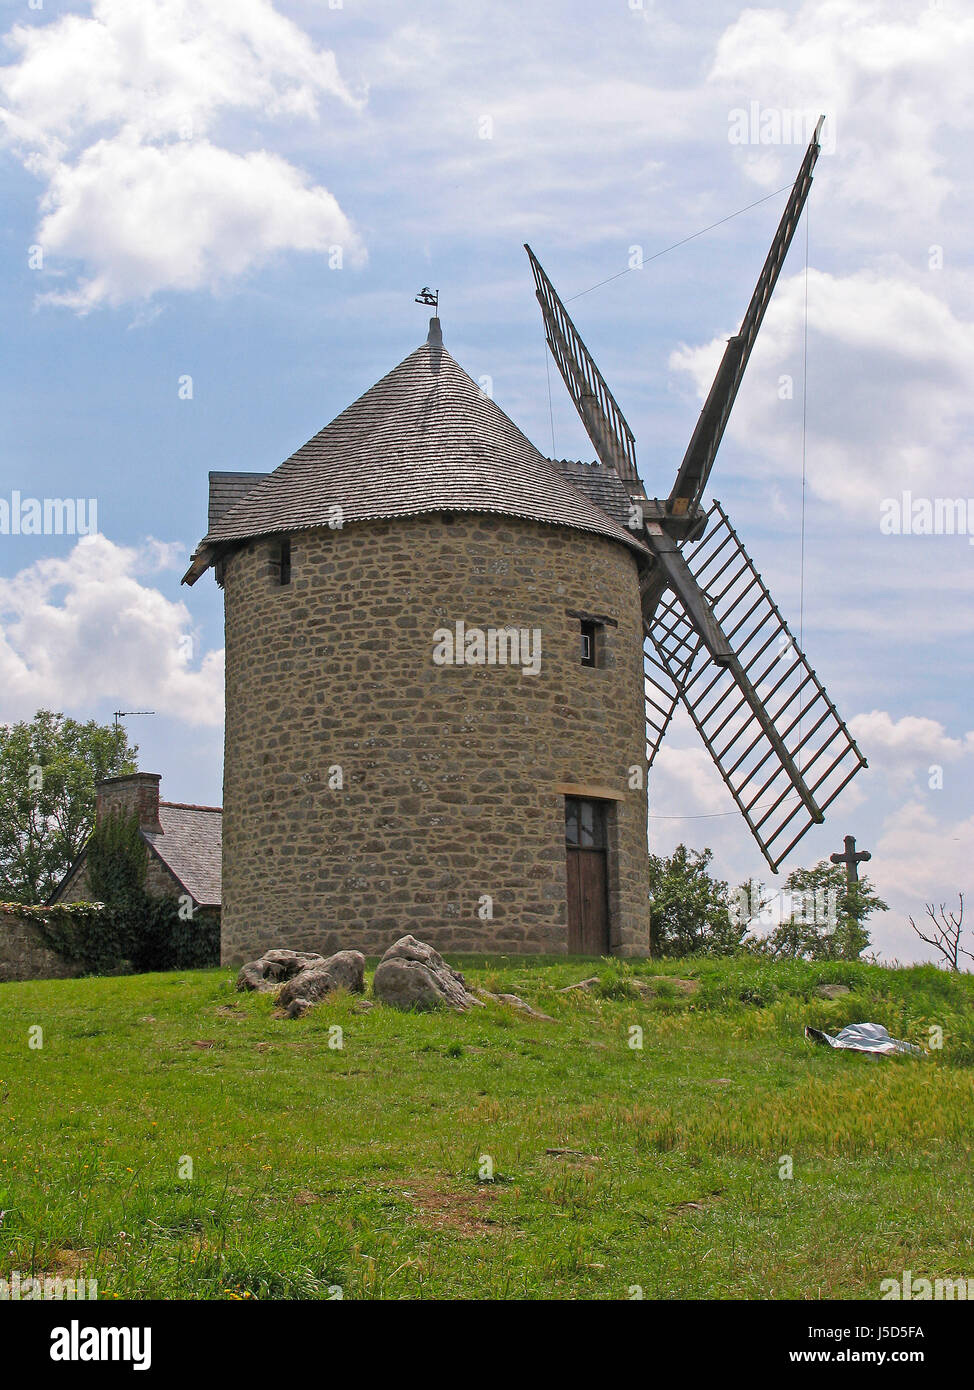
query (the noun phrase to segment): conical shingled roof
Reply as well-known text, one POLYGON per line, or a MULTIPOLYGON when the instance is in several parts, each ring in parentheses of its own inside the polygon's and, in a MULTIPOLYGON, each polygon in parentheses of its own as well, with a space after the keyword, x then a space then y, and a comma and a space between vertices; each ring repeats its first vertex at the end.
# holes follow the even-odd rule
POLYGON ((217 547, 249 538, 330 525, 335 505, 342 508, 343 524, 438 511, 490 512, 598 533, 645 554, 645 545, 580 491, 550 463, 463 370, 438 341, 437 325, 425 342, 235 504, 218 516, 199 548, 186 579, 191 583, 208 566, 217 547))

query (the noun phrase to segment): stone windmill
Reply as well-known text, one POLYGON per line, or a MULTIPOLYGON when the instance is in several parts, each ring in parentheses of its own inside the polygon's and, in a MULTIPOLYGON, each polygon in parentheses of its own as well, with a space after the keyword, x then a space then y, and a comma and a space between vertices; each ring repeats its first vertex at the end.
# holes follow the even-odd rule
POLYGON ((791 801, 811 824, 838 789, 811 773, 813 744, 775 701, 787 682, 757 673, 737 615, 761 616, 772 637, 762 651, 800 683, 798 717, 835 748, 833 777, 861 758, 790 636, 722 512, 704 540, 700 498, 750 345, 806 193, 815 150, 810 151, 760 289, 763 296, 719 374, 670 501, 651 502, 638 480, 631 432, 539 265, 532 259, 550 344, 602 462, 592 465, 546 459, 447 352, 437 317, 425 342, 270 474, 210 473, 209 527, 183 580, 191 585, 212 566, 225 597, 226 663, 222 954, 232 964, 278 945, 327 952, 347 946, 378 953, 407 930, 444 950, 639 954, 649 948, 647 833, 647 709, 651 760, 677 700, 684 699, 769 858, 780 841, 756 814, 759 801, 780 795, 771 772, 787 783, 780 814, 800 833, 791 801), (721 746, 743 724, 769 777, 755 799, 738 753, 721 746), (743 713, 721 705, 719 730, 709 712, 724 680, 741 694, 743 713), (646 633, 652 640, 650 703, 646 704, 646 633))

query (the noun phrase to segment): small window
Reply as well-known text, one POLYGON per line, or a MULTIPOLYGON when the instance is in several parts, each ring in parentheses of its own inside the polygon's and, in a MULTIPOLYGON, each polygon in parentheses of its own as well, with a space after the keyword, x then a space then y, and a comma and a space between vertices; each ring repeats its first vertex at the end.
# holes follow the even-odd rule
POLYGON ((597 625, 594 621, 581 620, 580 624, 581 640, 581 664, 593 667, 597 665, 597 625))
POLYGON ((288 537, 279 541, 275 562, 275 568, 277 572, 279 584, 283 586, 291 583, 291 542, 288 537))
POLYGON ((586 799, 566 798, 565 805, 566 831, 566 842, 570 847, 592 849, 602 849, 606 847, 605 810, 603 803, 586 799))

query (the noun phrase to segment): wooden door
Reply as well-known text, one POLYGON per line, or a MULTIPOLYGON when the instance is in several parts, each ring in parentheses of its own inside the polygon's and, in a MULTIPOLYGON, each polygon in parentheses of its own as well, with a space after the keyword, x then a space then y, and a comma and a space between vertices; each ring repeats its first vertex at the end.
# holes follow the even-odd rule
POLYGON ((567 909, 568 933, 567 947, 570 954, 602 956, 609 954, 609 932, 607 860, 604 807, 602 803, 569 797, 566 801, 567 909))

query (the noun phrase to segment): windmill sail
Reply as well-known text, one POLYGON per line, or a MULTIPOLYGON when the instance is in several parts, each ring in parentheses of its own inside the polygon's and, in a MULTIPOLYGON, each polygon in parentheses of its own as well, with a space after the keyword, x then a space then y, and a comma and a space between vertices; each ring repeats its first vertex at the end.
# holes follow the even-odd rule
POLYGON ((525 244, 535 281, 537 297, 542 310, 547 342, 578 413, 600 460, 604 465, 614 468, 622 479, 635 485, 638 492, 642 491, 636 464, 634 436, 624 416, 549 279, 529 246, 525 244))
POLYGON ((652 762, 677 702, 685 706, 773 872, 811 825, 823 821, 825 809, 866 762, 790 631, 719 503, 712 504, 707 534, 690 556, 678 588, 671 584, 645 625, 653 649, 646 654, 648 760, 652 762), (713 617, 708 631, 696 617, 702 603, 713 617))
POLYGON ((723 357, 670 494, 668 505, 673 515, 681 516, 693 513, 699 505, 752 349, 769 301, 791 244, 812 183, 812 173, 820 151, 819 139, 824 117, 819 120, 794 184, 760 276, 738 333, 728 341, 723 357))
POLYGON ((773 871, 812 825, 823 821, 825 809, 866 762, 800 649, 718 502, 706 517, 699 506, 754 343, 806 201, 817 157, 823 117, 816 126, 740 329, 728 344, 667 502, 647 498, 637 473, 633 434, 553 286, 530 248, 526 246, 544 319, 547 343, 602 464, 612 467, 646 506, 641 535, 651 556, 640 579, 645 651, 647 754, 651 766, 677 705, 683 703, 773 871))

